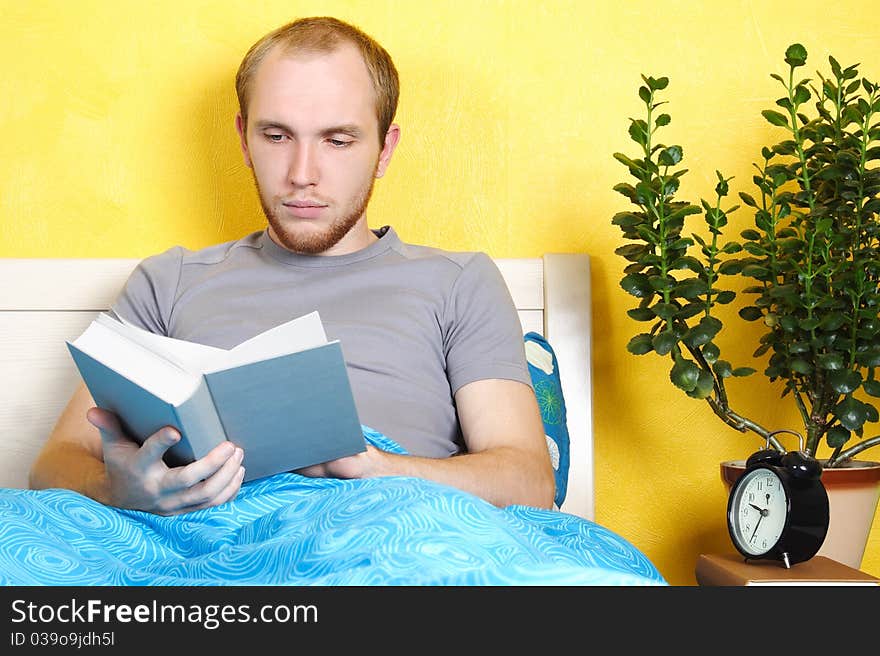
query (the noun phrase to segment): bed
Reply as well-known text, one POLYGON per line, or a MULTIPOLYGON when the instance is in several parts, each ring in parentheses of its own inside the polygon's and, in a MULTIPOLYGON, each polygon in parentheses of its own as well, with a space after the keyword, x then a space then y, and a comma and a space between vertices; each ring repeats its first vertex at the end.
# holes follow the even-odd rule
MULTIPOLYGON (((558 506, 551 510, 519 506, 497 508, 471 495, 428 481, 402 477, 355 481, 309 479, 289 472, 245 484, 236 499, 221 506, 170 518, 106 507, 68 490, 27 490, 27 471, 79 379, 64 342, 78 335, 97 313, 107 308, 138 261, 134 259, 0 259, 0 378, 3 382, 0 426, 0 584, 13 585, 666 585, 658 570, 632 543, 595 522, 592 416, 590 260, 587 254, 547 254, 540 258, 496 259, 518 309, 528 352, 541 356, 529 362, 537 392, 556 389, 560 394, 541 397, 547 438, 557 477, 558 506)), ((364 438, 378 447, 401 451, 393 441, 364 425, 364 438)))

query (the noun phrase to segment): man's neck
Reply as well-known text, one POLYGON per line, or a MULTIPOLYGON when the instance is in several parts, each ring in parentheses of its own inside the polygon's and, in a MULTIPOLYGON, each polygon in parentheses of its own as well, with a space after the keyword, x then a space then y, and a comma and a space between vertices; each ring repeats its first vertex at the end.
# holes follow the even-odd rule
POLYGON ((332 247, 326 251, 320 255, 345 255, 357 252, 366 248, 377 241, 378 237, 370 230, 364 215, 343 238, 332 247))

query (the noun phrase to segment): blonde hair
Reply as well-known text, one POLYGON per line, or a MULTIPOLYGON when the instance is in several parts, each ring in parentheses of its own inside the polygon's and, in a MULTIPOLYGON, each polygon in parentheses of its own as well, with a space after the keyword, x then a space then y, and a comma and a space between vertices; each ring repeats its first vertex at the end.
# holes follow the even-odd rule
POLYGON ((265 35, 250 48, 241 63, 236 76, 236 91, 243 123, 247 126, 247 109, 252 81, 257 69, 268 53, 278 46, 286 53, 332 53, 345 43, 351 43, 359 50, 367 67, 377 98, 376 106, 380 146, 384 145, 384 137, 395 116, 399 94, 399 80, 397 71, 389 54, 378 42, 355 26, 331 17, 311 17, 296 20, 265 35))

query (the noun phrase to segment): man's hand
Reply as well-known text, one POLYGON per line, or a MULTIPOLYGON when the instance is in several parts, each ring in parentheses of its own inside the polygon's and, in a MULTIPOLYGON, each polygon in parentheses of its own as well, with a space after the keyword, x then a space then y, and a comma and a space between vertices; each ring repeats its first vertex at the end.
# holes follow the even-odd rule
POLYGON ((380 465, 386 453, 368 444, 364 452, 295 470, 295 472, 304 476, 315 478, 359 479, 379 475, 380 465))
POLYGON ((171 427, 162 428, 151 436, 140 446, 124 433, 115 414, 106 410, 92 407, 87 413, 87 420, 100 431, 107 481, 109 503, 117 507, 147 511, 162 515, 173 515, 218 505, 234 498, 240 488, 245 469, 241 466, 243 451, 227 441, 217 446, 202 458, 185 466, 169 468, 162 459, 164 453, 181 439, 179 432, 171 427))
POLYGON ((546 508, 552 507, 554 492, 554 478, 539 408, 532 388, 520 382, 501 379, 487 379, 470 383, 459 389, 455 396, 466 449, 465 453, 446 458, 434 458, 390 453, 369 445, 365 452, 297 470, 300 474, 311 477, 343 478, 348 479, 384 476, 407 476, 428 479, 472 493, 500 507, 517 504, 546 508))

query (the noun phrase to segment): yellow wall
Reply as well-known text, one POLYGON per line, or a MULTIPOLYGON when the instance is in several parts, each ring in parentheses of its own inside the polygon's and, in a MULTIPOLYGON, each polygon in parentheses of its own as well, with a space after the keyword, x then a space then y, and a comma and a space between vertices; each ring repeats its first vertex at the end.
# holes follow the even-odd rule
MULTIPOLYGON (((403 84, 399 115, 403 138, 388 175, 378 185, 369 214, 371 226, 393 223, 404 239, 454 249, 484 250, 496 257, 534 257, 548 251, 587 252, 593 255, 594 289, 597 519, 644 550, 672 584, 691 584, 697 553, 730 549, 724 521, 726 498, 717 467, 720 460, 744 458, 760 443, 724 427, 705 406, 674 391, 666 378, 667 362, 628 355, 623 347, 638 327, 623 314, 631 302, 617 285, 623 263, 612 251, 623 242, 609 219, 627 203, 611 189, 627 172, 611 158, 614 151, 635 152, 627 136, 628 117, 640 115, 639 74, 669 75, 672 122, 663 140, 682 144, 690 171, 682 190, 691 201, 712 194, 715 168, 735 177, 734 189, 750 190, 751 168, 761 145, 780 137, 758 114, 779 96, 770 72, 783 72, 782 55, 788 44, 799 40, 809 50, 808 70, 825 69, 829 52, 845 65, 859 61, 875 80, 880 79, 879 5, 861 0, 628 2, 476 0, 423 1, 169 0, 0 1, 0 136, 0 257, 142 257, 179 243, 195 249, 263 227, 249 172, 242 163, 232 122, 236 108, 232 79, 243 52, 263 33, 297 16, 329 14, 354 22, 379 39, 395 57, 403 84)), ((756 375, 730 387, 734 406, 767 426, 796 428, 794 412, 756 375)), ((734 364, 746 365, 756 334, 741 326, 721 342, 734 364)), ((880 521, 876 521, 862 568, 880 576, 880 521)), ((751 220, 743 209, 733 216, 738 229, 751 220)))

